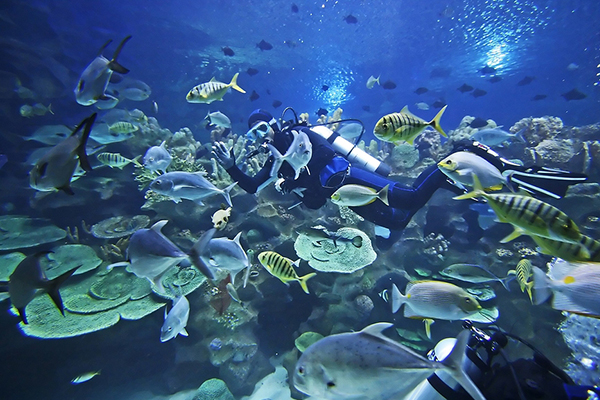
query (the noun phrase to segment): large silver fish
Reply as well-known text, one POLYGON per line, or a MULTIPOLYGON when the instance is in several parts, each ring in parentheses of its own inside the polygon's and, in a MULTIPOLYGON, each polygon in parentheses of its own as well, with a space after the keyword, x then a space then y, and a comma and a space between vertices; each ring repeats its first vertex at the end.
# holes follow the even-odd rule
POLYGON ((19 263, 14 271, 10 276, 8 282, 0 282, 0 292, 4 292, 8 291, 12 304, 17 310, 24 324, 28 323, 27 317, 25 311, 26 307, 33 299, 39 290, 46 292, 63 315, 64 317, 64 309, 62 300, 59 291, 60 285, 70 277, 80 266, 74 268, 51 280, 47 278, 45 273, 40 264, 40 259, 45 256, 48 252, 41 252, 28 256, 19 263))
POLYGON ((131 35, 123 39, 115 51, 110 61, 101 54, 112 41, 108 41, 100 50, 98 55, 84 70, 74 91, 77 102, 82 105, 87 106, 94 104, 100 100, 112 104, 112 107, 107 106, 102 108, 113 108, 119 100, 112 95, 105 93, 113 71, 123 74, 127 74, 129 70, 119 64, 116 60, 126 42, 131 39, 131 35))
POLYGON ((184 199, 191 200, 202 206, 203 204, 202 200, 208 197, 218 194, 223 195, 229 206, 232 206, 230 192, 237 183, 236 181, 225 189, 219 189, 204 177, 207 173, 201 172, 192 173, 186 172, 168 172, 156 178, 150 185, 150 189, 158 193, 171 197, 176 203, 184 199))
POLYGON ((302 170, 306 168, 312 156, 312 145, 306 133, 301 131, 291 130, 294 137, 293 141, 284 155, 282 155, 275 147, 268 143, 268 145, 274 158, 274 162, 270 174, 271 177, 277 176, 280 168, 284 161, 287 161, 295 171, 295 175, 294 179, 298 178, 302 170))
POLYGON ((144 167, 149 170, 154 172, 159 170, 166 174, 166 170, 172 162, 172 157, 168 151, 165 147, 165 141, 163 141, 160 146, 153 146, 148 149, 143 157, 144 167))
POLYGON ((59 189, 64 191, 69 194, 73 194, 70 185, 73 175, 78 164, 87 172, 92 170, 86 155, 86 144, 96 117, 96 112, 89 117, 83 120, 73 131, 69 137, 53 147, 38 160, 33 168, 30 172, 30 186, 35 189, 41 191, 53 191, 59 189), (83 129, 82 133, 79 132, 83 129))
POLYGON ((181 295, 173 300, 173 305, 170 311, 167 314, 167 309, 165 306, 165 319, 161 328, 160 341, 165 342, 177 336, 177 335, 188 336, 188 333, 185 328, 186 328, 189 317, 190 307, 188 300, 185 296, 181 295))
POLYGON ((440 370, 446 371, 476 400, 486 399, 461 367, 470 333, 466 331, 461 332, 451 353, 441 362, 431 361, 417 354, 410 349, 384 336, 382 331, 394 325, 390 323, 375 323, 358 332, 336 334, 323 338, 307 348, 296 364, 293 379, 294 386, 301 392, 322 400, 401 400, 420 383, 433 373, 440 370))
POLYGON ((484 190, 501 190, 505 184, 509 189, 514 190, 510 186, 506 177, 493 165, 483 158, 473 153, 466 151, 459 151, 449 155, 437 164, 439 169, 462 188, 474 186, 473 179, 473 175, 477 175, 484 190))
POLYGON ((207 251, 201 256, 208 265, 219 268, 228 270, 231 274, 231 281, 235 286, 235 277, 237 273, 250 266, 250 263, 246 253, 240 243, 241 232, 232 240, 225 237, 211 239, 207 247, 207 251))

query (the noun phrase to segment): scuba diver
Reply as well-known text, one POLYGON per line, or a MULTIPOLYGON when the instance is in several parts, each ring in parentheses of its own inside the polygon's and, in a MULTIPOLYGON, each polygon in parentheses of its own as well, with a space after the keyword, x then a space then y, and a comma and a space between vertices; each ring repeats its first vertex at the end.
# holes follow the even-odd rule
MULTIPOLYGON (((287 107, 282 114, 282 119, 288 109, 294 113, 295 119, 280 124, 268 111, 257 109, 249 115, 247 137, 259 147, 247 156, 247 159, 261 152, 269 152, 268 144, 284 155, 294 140, 294 132, 305 132, 312 145, 312 155, 304 171, 296 178, 295 169, 285 161, 276 176, 270 176, 275 159, 271 154, 262 169, 253 176, 247 175, 236 166, 233 149, 228 150, 223 142, 215 142, 211 152, 238 185, 248 193, 255 193, 274 180, 275 186, 280 193, 295 193, 307 208, 316 209, 322 207, 336 190, 345 184, 356 184, 372 188, 377 192, 389 185, 387 195, 389 206, 380 200, 358 207, 349 207, 357 214, 379 226, 389 229, 389 235, 377 233, 377 247, 384 250, 397 241, 415 213, 425 205, 437 189, 443 188, 458 194, 464 193, 463 189, 458 187, 434 164, 423 171, 410 186, 386 178, 391 168, 348 141, 322 124, 310 125, 299 121, 293 109, 287 107)), ((468 141, 455 147, 455 151, 469 151, 482 157, 504 173, 510 169, 509 178, 513 186, 520 186, 526 190, 538 194, 559 198, 563 196, 570 185, 582 182, 588 178, 584 175, 540 167, 525 168, 503 159, 496 153, 481 143, 468 141)))

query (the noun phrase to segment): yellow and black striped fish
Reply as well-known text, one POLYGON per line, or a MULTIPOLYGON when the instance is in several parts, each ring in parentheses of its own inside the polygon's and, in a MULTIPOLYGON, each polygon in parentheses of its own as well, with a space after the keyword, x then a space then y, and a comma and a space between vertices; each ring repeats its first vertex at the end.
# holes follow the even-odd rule
POLYGON ((374 129, 374 135, 382 141, 396 144, 405 141, 412 145, 415 139, 427 126, 431 126, 446 138, 447 136, 440 126, 440 119, 447 106, 444 106, 432 120, 428 122, 414 115, 409 111, 407 105, 398 113, 392 113, 384 116, 378 121, 374 129))
POLYGON ((214 77, 208 82, 203 83, 192 88, 187 94, 186 99, 189 103, 202 103, 209 104, 215 101, 222 101, 223 97, 230 87, 242 93, 246 93, 242 88, 237 85, 237 79, 240 73, 236 73, 229 84, 217 81, 214 77))
POLYGON ((112 168, 116 168, 123 169, 127 164, 133 163, 141 167, 141 165, 138 161, 141 155, 133 159, 129 159, 125 157, 118 153, 113 153, 103 152, 96 156, 99 162, 112 168))
POLYGON ((600 262, 600 241, 595 240, 583 234, 579 243, 574 243, 558 241, 533 235, 531 237, 538 246, 540 251, 544 254, 550 255, 571 262, 581 262, 585 261, 600 262))
POLYGON ((135 132, 139 129, 139 127, 129 122, 123 121, 118 121, 109 126, 109 130, 116 133, 123 134, 127 134, 135 132))
POLYGON ((533 302, 532 297, 532 289, 534 285, 534 282, 529 280, 533 275, 533 269, 531 261, 527 259, 521 259, 518 263, 514 270, 508 271, 508 275, 515 275, 520 287, 523 293, 526 289, 531 301, 533 302))
POLYGON ((298 281, 305 293, 309 293, 306 281, 317 274, 315 273, 310 273, 304 276, 299 277, 293 267, 299 267, 300 259, 294 262, 287 258, 273 251, 266 251, 258 254, 258 259, 261 264, 270 274, 278 278, 287 285, 289 281, 298 281))
POLYGON ((485 198, 500 222, 511 223, 515 230, 500 242, 504 243, 508 242, 524 234, 541 236, 550 239, 577 244, 581 241, 582 235, 574 221, 557 208, 547 203, 526 195, 500 193, 496 194, 484 192, 478 177, 473 175, 475 191, 453 198, 458 200, 467 199, 480 196, 485 198))

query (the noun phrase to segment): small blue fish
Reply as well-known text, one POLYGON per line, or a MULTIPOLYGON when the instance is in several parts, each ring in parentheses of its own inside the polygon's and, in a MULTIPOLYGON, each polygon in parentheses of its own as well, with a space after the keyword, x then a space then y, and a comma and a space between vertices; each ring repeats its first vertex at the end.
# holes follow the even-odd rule
POLYGON ((222 194, 229 206, 232 206, 230 192, 237 183, 236 182, 224 189, 219 189, 204 177, 205 173, 201 172, 191 173, 190 172, 168 172, 156 178, 150 185, 150 189, 155 192, 170 197, 176 202, 186 199, 193 201, 200 205, 203 205, 202 199, 218 194, 222 194))
POLYGON ((116 60, 125 44, 132 36, 127 36, 121 42, 115 51, 111 60, 106 59, 101 53, 113 40, 108 41, 100 50, 99 54, 83 71, 74 92, 78 103, 85 106, 93 105, 100 100, 108 102, 110 104, 114 103, 111 108, 116 104, 115 100, 119 101, 113 96, 105 92, 114 70, 121 74, 125 74, 130 71, 119 64, 116 60))
POLYGON ((166 141, 163 141, 160 146, 154 146, 149 148, 145 154, 143 159, 145 168, 153 172, 159 170, 165 173, 172 161, 172 157, 168 151, 165 146, 166 141))
POLYGON ((185 296, 181 295, 173 300, 173 306, 168 313, 165 306, 165 319, 161 328, 160 341, 165 342, 178 336, 176 335, 188 336, 188 333, 185 328, 186 328, 188 322, 190 310, 190 306, 188 301, 185 296))

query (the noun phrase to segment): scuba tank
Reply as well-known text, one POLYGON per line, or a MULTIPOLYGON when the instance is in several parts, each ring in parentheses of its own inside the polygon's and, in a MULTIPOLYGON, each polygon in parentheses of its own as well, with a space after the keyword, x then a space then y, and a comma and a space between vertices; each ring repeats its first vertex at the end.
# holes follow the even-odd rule
POLYGON ((312 131, 318 134, 330 143, 334 150, 341 154, 349 161, 358 167, 378 174, 382 176, 388 176, 391 171, 391 167, 362 150, 335 132, 322 125, 317 125, 309 127, 312 131))

